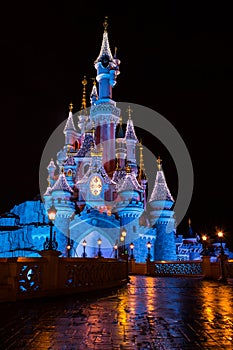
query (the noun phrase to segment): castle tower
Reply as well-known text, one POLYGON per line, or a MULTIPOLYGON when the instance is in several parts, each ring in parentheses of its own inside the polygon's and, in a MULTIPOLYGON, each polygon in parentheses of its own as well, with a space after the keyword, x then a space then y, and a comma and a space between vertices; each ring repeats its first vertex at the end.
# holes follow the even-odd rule
POLYGON ((73 109, 73 105, 74 104, 70 103, 69 108, 69 115, 64 129, 63 132, 65 135, 65 147, 68 149, 74 149, 75 147, 75 142, 77 138, 77 131, 74 125, 73 120, 73 115, 72 111, 73 109))
POLYGON ((44 193, 44 199, 46 212, 50 208, 52 204, 56 207, 57 212, 55 222, 55 226, 54 230, 57 234, 57 238, 59 242, 59 249, 65 256, 66 252, 67 238, 69 230, 70 219, 74 212, 74 203, 70 199, 73 194, 73 189, 69 185, 67 181, 66 177, 63 170, 59 175, 56 181, 52 187, 44 193))
POLYGON ((135 173, 131 170, 129 164, 126 167, 126 173, 124 177, 117 186, 118 198, 116 202, 116 208, 118 215, 120 219, 121 226, 127 228, 128 233, 127 238, 128 242, 134 241, 138 237, 138 233, 135 227, 138 227, 139 219, 144 210, 142 201, 141 200, 143 189, 137 180, 135 173))
POLYGON ((127 161, 131 168, 135 173, 137 175, 136 153, 135 151, 136 145, 139 142, 135 132, 132 117, 132 110, 129 105, 127 110, 128 114, 128 119, 126 127, 125 138, 126 145, 127 151, 127 161))
MULTIPOLYGON (((94 63, 97 73, 96 79, 98 83, 98 99, 92 97, 92 105, 90 111, 90 121, 94 123, 95 129, 95 140, 97 145, 100 143, 103 147, 103 164, 107 172, 112 175, 115 168, 115 138, 116 126, 119 122, 120 113, 120 109, 116 107, 116 103, 112 99, 112 89, 115 85, 117 76, 120 73, 119 68, 120 60, 116 59, 116 54, 113 56, 110 49, 107 29, 108 25, 106 16, 104 23, 104 30, 102 43, 99 55, 94 63)), ((97 91, 95 91, 95 96, 97 96, 97 91)))
POLYGON ((156 230, 156 240, 154 250, 154 259, 158 261, 163 260, 169 261, 170 260, 177 260, 176 253, 175 235, 176 227, 174 215, 174 211, 171 209, 174 203, 174 200, 168 188, 162 167, 160 156, 157 160, 158 170, 156 176, 154 187, 149 201, 150 205, 152 209, 150 213, 151 219, 150 218, 151 223, 156 230))

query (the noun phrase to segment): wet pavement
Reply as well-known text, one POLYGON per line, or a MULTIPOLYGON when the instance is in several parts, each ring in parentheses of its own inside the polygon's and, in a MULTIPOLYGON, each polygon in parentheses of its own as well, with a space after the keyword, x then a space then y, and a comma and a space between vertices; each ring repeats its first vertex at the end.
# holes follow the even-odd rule
POLYGON ((130 276, 130 282, 126 287, 113 291, 97 293, 91 295, 71 296, 0 304, 0 349, 9 350, 25 349, 78 350, 90 349, 107 350, 132 350, 161 349, 165 350, 180 349, 233 349, 233 286, 218 282, 201 280, 193 278, 170 278, 138 276, 130 276))

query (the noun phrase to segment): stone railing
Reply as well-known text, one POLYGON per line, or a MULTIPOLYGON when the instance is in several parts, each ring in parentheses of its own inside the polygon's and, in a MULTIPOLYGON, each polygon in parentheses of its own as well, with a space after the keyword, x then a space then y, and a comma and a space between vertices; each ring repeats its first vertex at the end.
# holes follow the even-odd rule
POLYGON ((0 301, 13 301, 41 297, 72 294, 97 290, 102 290, 121 286, 127 283, 128 279, 128 267, 126 261, 120 261, 116 259, 94 258, 67 258, 59 257, 59 252, 55 251, 41 251, 42 258, 0 258, 0 301))
POLYGON ((187 261, 152 261, 148 260, 144 263, 136 263, 134 259, 129 261, 129 274, 142 274, 142 271, 145 271, 145 274, 152 276, 169 277, 177 277, 181 276, 190 277, 201 277, 207 279, 219 280, 220 279, 233 279, 233 261, 227 259, 221 260, 214 262, 210 262, 210 257, 204 255, 201 260, 187 261))

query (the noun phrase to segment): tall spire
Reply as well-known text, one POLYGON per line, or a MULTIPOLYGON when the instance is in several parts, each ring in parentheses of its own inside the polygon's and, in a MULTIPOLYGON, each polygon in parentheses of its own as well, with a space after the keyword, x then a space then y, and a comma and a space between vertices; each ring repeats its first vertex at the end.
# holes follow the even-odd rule
POLYGON ((83 93, 81 106, 81 110, 86 109, 86 88, 87 82, 86 77, 85 75, 82 81, 83 89, 83 93))
POLYGON ((108 28, 108 16, 105 16, 105 19, 103 23, 104 29, 103 37, 100 52, 95 62, 95 63, 100 61, 106 56, 108 57, 109 61, 114 61, 110 48, 108 37, 107 26, 108 28))
POLYGON ((93 77, 93 85, 92 90, 90 95, 90 99, 91 105, 95 104, 95 103, 98 99, 98 95, 96 83, 95 79, 93 77))
POLYGON ((140 153, 139 158, 139 171, 138 180, 140 181, 145 179, 146 177, 144 164, 143 153, 143 149, 142 142, 140 139, 139 145, 139 149, 140 153))
POLYGON ((63 131, 65 133, 67 133, 67 131, 75 131, 76 133, 76 129, 73 122, 73 115, 72 111, 73 109, 73 105, 72 101, 69 105, 69 114, 65 127, 63 131))
POLYGON ((126 128, 125 137, 126 140, 132 140, 138 143, 138 139, 135 132, 134 127, 133 121, 132 118, 132 113, 133 111, 130 106, 129 106, 126 111, 128 112, 128 119, 126 128))

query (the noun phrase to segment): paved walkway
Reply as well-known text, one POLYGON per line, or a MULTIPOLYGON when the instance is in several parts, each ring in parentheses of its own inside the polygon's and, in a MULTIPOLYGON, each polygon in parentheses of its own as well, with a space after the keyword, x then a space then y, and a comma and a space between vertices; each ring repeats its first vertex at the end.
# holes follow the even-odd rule
POLYGON ((188 349, 194 350, 199 349, 233 349, 233 286, 215 282, 184 278, 157 278, 142 276, 131 276, 131 281, 127 286, 117 291, 80 297, 71 296, 59 298, 0 304, 0 349, 9 350, 25 349, 48 350, 82 350, 86 349, 111 350, 132 350, 161 349, 166 350, 179 349, 183 350, 188 349))

